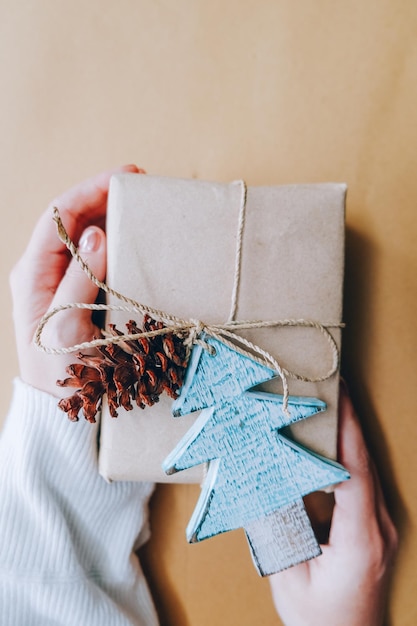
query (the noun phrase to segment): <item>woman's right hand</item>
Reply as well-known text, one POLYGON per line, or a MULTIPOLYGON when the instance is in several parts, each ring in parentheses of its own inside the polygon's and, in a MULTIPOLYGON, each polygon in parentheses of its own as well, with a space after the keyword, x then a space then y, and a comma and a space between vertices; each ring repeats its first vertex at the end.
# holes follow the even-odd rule
POLYGON ((335 487, 335 505, 328 544, 321 546, 323 552, 321 556, 269 577, 276 608, 286 626, 382 626, 388 585, 398 542, 397 533, 386 507, 378 477, 366 447, 358 419, 346 390, 342 385, 339 409, 339 460, 350 473, 351 479, 335 487))

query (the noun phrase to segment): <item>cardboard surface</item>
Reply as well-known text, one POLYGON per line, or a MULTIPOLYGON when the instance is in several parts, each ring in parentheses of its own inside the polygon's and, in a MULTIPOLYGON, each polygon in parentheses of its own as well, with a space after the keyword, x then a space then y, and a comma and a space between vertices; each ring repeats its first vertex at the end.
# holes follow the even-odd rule
MULTIPOLYGON (((2 237, 1 254, 2 332, 1 398, 2 414, 6 414, 11 392, 11 379, 17 372, 7 275, 23 249, 37 217, 54 196, 85 177, 115 164, 134 161, 152 174, 223 181, 244 177, 251 186, 335 180, 348 183, 346 267, 344 315, 343 367, 382 480, 385 493, 400 531, 401 547, 389 601, 390 626, 416 626, 417 606, 415 601, 417 546, 417 475, 415 403, 417 276, 416 222, 417 190, 417 3, 413 0, 396 0, 336 2, 332 0, 258 0, 213 0, 143 1, 73 0, 70 4, 48 0, 3 0, 0 6, 0 78, 2 87, 0 134, 2 237)), ((243 536, 233 533, 190 547, 182 534, 200 491, 197 485, 161 485, 153 504, 153 538, 148 547, 148 560, 164 626, 186 626, 278 624, 266 581, 257 580, 243 536)))
MULTIPOLYGON (((185 319, 199 319, 208 324, 221 324, 228 320, 233 290, 238 220, 242 187, 235 183, 228 184, 128 174, 113 177, 109 194, 107 224, 108 252, 107 284, 126 296, 151 307, 185 319)), ((346 187, 342 184, 322 184, 267 187, 250 187, 247 193, 245 225, 242 244, 241 274, 236 320, 271 320, 302 319, 337 324, 341 322, 344 254, 344 206, 346 187)), ((100 472, 109 480, 156 480, 160 482, 201 482, 202 471, 195 468, 174 477, 167 476, 161 469, 162 462, 195 420, 195 415, 174 419, 171 410, 172 399, 164 395, 155 406, 142 410, 136 407, 128 413, 120 409, 118 419, 111 418, 106 405, 103 410, 100 446, 100 472)), ((283 367, 312 378, 323 376, 332 366, 332 353, 326 338, 317 329, 295 327, 247 330, 239 333, 272 354, 283 367)), ((327 404, 327 412, 291 427, 296 440, 324 456, 336 458, 338 375, 320 383, 309 383, 288 379, 291 395, 318 397, 327 404)), ((111 311, 106 318, 121 330, 130 318, 141 320, 138 314, 111 311)), ((265 386, 268 391, 282 393, 282 383, 278 378, 265 386)), ((328 329, 340 348, 340 329, 328 329)), ((122 304, 115 297, 109 297, 110 304, 122 304)))

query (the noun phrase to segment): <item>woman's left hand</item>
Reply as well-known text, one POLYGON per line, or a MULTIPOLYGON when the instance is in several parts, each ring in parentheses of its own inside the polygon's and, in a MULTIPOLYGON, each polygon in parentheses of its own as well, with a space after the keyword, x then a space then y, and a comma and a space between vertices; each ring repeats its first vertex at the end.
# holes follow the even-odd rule
MULTIPOLYGON (((80 253, 98 279, 103 281, 106 271, 106 242, 104 230, 109 182, 112 174, 119 172, 144 172, 133 165, 128 165, 115 170, 103 173, 79 184, 53 201, 37 223, 26 251, 13 270, 10 278, 13 300, 15 330, 21 378, 30 385, 54 395, 66 395, 56 385, 56 380, 64 375, 66 366, 74 361, 74 355, 52 355, 44 353, 35 346, 33 340, 38 324, 45 313, 58 305, 73 302, 94 303, 99 290, 89 279, 76 261, 72 260, 64 244, 59 240, 53 218, 53 207, 57 207, 69 236, 78 245, 80 253)), ((42 339, 49 347, 64 347, 92 339, 97 330, 92 321, 91 311, 69 310, 54 316, 49 322, 42 339)))

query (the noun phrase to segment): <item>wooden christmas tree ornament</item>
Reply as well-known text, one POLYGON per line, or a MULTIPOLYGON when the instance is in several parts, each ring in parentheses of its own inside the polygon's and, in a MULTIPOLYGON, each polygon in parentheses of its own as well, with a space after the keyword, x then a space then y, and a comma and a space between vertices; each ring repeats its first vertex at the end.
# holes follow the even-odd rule
POLYGON ((190 542, 196 542, 220 533, 241 527, 245 529, 255 565, 261 575, 269 575, 320 554, 320 548, 316 540, 301 498, 309 493, 350 478, 348 472, 339 464, 319 456, 291 440, 280 432, 282 428, 325 410, 327 406, 317 398, 289 397, 286 411, 283 405, 283 396, 250 390, 257 385, 275 377, 278 373, 211 337, 204 337, 209 349, 204 349, 201 345, 194 347, 180 396, 173 404, 173 413, 175 417, 203 409, 195 424, 164 462, 163 467, 167 473, 177 472, 198 464, 209 462, 209 467, 199 500, 187 529, 187 537, 190 542))

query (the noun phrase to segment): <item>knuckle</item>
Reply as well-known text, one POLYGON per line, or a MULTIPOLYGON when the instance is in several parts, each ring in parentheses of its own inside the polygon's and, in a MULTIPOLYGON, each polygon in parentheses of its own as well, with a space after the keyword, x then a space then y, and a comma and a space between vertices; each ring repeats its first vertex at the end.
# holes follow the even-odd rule
POLYGON ((364 563, 369 576, 374 580, 380 580, 386 575, 389 570, 397 549, 396 545, 397 541, 396 531, 395 533, 384 536, 380 529, 376 529, 368 543, 366 555, 363 555, 364 563))
MULTIPOLYGON (((49 324, 44 333, 44 340, 46 344, 55 347, 67 347, 75 342, 84 341, 87 334, 85 330, 86 321, 83 316, 77 317, 72 314, 72 311, 62 311, 60 320, 52 319, 49 324)), ((90 332, 89 337, 92 336, 90 332)))
POLYGON ((68 266, 65 273, 65 278, 71 280, 79 280, 82 276, 83 278, 84 274, 78 263, 71 262, 68 266))
POLYGON ((374 542, 372 546, 369 547, 366 563, 366 568, 369 575, 373 579, 378 579, 382 578, 385 573, 387 565, 387 554, 386 547, 383 541, 378 542, 374 542))

